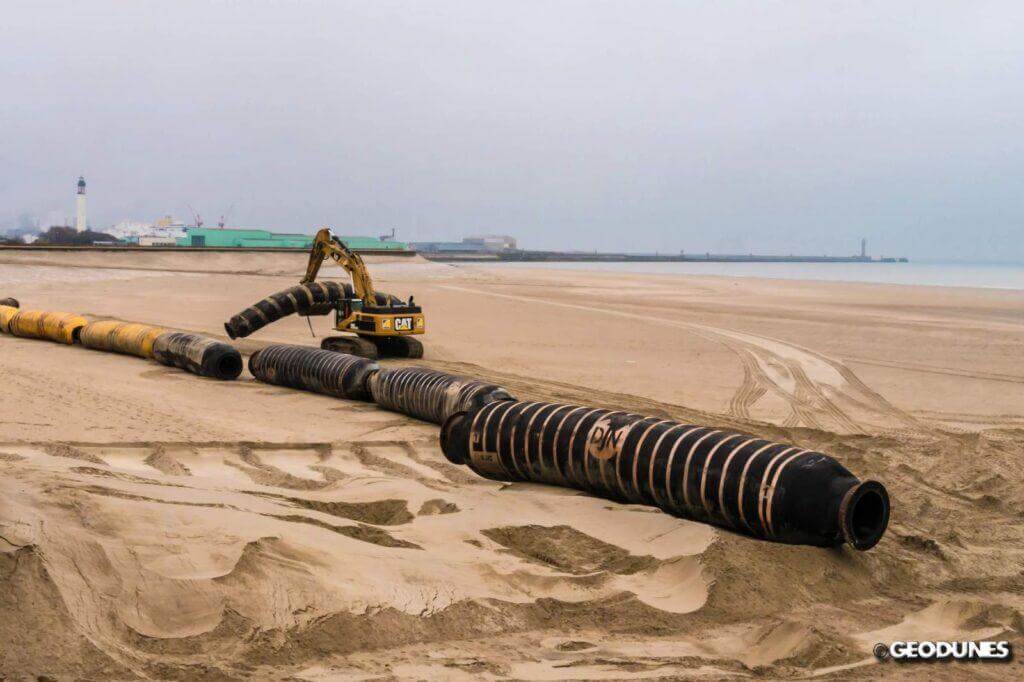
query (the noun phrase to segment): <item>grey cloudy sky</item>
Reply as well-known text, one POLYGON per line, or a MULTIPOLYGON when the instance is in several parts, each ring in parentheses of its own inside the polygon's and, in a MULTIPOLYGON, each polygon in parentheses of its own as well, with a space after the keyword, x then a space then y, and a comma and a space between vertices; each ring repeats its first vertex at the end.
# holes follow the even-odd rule
POLYGON ((13 226, 24 212, 46 221, 73 215, 73 187, 80 172, 89 180, 90 222, 98 228, 126 219, 151 220, 168 212, 184 218, 193 204, 211 224, 232 203, 231 224, 298 232, 329 223, 342 232, 375 234, 394 226, 403 240, 454 238, 474 232, 511 232, 528 248, 801 253, 853 253, 862 234, 873 252, 936 258, 1024 260, 1024 3, 1010 2, 558 2, 166 2, 35 2, 5 1, 0 21, 0 227, 13 226))

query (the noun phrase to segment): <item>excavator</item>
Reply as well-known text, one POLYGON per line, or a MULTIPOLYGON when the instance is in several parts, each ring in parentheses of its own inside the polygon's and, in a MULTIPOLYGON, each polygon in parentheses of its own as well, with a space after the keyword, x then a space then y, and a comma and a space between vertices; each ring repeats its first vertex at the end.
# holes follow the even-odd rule
POLYGON ((331 259, 348 272, 352 280, 354 296, 340 301, 335 311, 335 329, 345 335, 326 337, 321 344, 322 349, 353 354, 368 358, 391 357, 422 358, 424 345, 413 336, 426 333, 425 318, 421 307, 416 305, 411 295, 407 302, 375 290, 364 260, 327 228, 318 230, 312 246, 305 275, 299 283, 304 284, 315 282, 324 261, 331 259))

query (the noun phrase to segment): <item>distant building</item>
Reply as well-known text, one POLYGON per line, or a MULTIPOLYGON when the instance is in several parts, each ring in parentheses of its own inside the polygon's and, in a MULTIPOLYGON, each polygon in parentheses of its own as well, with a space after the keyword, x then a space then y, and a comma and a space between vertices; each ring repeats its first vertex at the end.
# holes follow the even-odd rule
MULTIPOLYGON (((311 248, 314 236, 300 233, 276 233, 265 230, 253 229, 225 229, 189 227, 186 231, 186 235, 176 240, 177 246, 190 247, 251 248, 311 248)), ((352 249, 366 249, 407 250, 407 245, 402 242, 388 240, 384 241, 376 237, 354 236, 338 236, 352 249)))
POLYGON ((435 241, 429 242, 414 242, 409 245, 417 251, 430 252, 471 252, 517 250, 517 243, 515 238, 507 235, 489 235, 485 236, 473 236, 464 238, 461 242, 435 241))
POLYGON ((173 237, 144 235, 136 238, 139 246, 147 246, 151 247, 156 246, 177 246, 177 239, 173 237))
POLYGON ((154 227, 165 230, 179 230, 183 232, 188 227, 184 222, 175 219, 170 215, 164 215, 166 216, 154 222, 154 227))
POLYGON ((165 245, 168 241, 173 247, 177 239, 184 238, 187 234, 185 225, 179 221, 175 221, 171 216, 166 216, 153 223, 126 220, 119 223, 107 230, 108 233, 129 244, 140 244, 148 242, 144 245, 165 245))
POLYGON ((76 207, 76 231, 83 232, 87 230, 86 195, 86 183, 83 176, 80 176, 77 184, 76 207))
POLYGON ((475 246, 481 250, 490 251, 515 250, 517 246, 516 238, 506 235, 484 235, 482 236, 474 236, 463 238, 463 243, 469 244, 475 246))
POLYGON ((432 242, 416 242, 410 243, 410 247, 419 252, 435 253, 440 252, 469 252, 474 253, 480 251, 480 247, 463 242, 452 242, 434 241, 432 242))

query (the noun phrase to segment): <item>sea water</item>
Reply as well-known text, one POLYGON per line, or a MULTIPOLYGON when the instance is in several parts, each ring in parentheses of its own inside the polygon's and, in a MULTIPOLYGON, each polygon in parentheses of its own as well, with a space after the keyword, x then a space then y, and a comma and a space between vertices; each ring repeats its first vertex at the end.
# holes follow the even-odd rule
POLYGON ((1024 290, 1024 263, 956 263, 952 262, 866 263, 791 263, 695 262, 515 262, 495 263, 501 267, 563 269, 651 274, 713 275, 735 277, 856 282, 1024 290))

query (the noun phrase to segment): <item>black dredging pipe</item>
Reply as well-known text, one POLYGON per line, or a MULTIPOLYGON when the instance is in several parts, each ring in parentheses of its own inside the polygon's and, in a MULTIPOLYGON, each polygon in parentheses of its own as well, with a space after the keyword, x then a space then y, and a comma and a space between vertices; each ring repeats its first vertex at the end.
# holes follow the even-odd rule
POLYGON ((5 306, 13 308, 20 308, 20 304, 18 300, 13 298, 4 298, 0 300, 0 306, 5 306))
POLYGON ((889 519, 889 497, 883 485, 875 481, 861 481, 834 459, 821 453, 732 432, 607 409, 549 403, 504 401, 490 403, 451 416, 442 427, 441 446, 448 460, 467 465, 479 475, 499 481, 531 481, 575 488, 617 501, 653 505, 679 517, 711 523, 766 540, 827 547, 849 544, 860 551, 873 547, 883 535, 889 519))
MULTIPOLYGON (((354 294, 351 284, 331 281, 301 284, 273 294, 260 301, 230 318, 225 324, 225 330, 231 339, 246 337, 267 325, 291 314, 297 314, 305 316, 325 315, 336 308, 340 301, 353 298, 354 294)), ((375 301, 377 306, 406 305, 403 301, 392 295, 382 292, 375 292, 375 301)))
POLYGON ((168 332, 157 337, 153 343, 153 358, 159 363, 180 368, 201 376, 225 380, 235 380, 241 373, 243 365, 239 351, 230 345, 210 338, 194 334, 179 332, 168 332))
POLYGON ((231 339, 246 337, 265 326, 281 318, 292 314, 309 315, 324 315, 334 308, 338 302, 353 295, 351 285, 347 283, 325 281, 297 285, 271 295, 249 307, 232 317, 225 324, 226 331, 231 339))
POLYGON ((369 375, 380 368, 376 362, 352 355, 301 346, 287 345, 271 345, 254 353, 249 359, 249 370, 258 381, 349 399, 370 400, 370 395, 366 386, 369 375))
POLYGON ((381 369, 369 376, 368 387, 373 401, 382 407, 440 425, 452 414, 473 409, 497 400, 513 400, 507 390, 496 385, 465 377, 419 367, 408 367, 397 369, 381 369))

